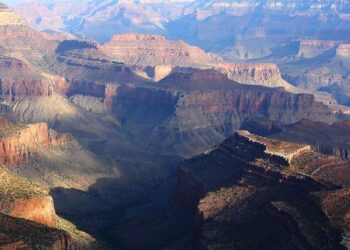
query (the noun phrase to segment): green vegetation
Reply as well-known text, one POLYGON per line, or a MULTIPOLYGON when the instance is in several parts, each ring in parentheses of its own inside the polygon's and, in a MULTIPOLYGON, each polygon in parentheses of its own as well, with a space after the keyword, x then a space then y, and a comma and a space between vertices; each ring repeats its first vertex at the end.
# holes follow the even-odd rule
POLYGON ((30 181, 11 172, 4 167, 0 166, 0 208, 7 208, 8 204, 16 200, 21 199, 29 199, 35 197, 43 197, 48 196, 48 192, 41 187, 37 184, 30 181))

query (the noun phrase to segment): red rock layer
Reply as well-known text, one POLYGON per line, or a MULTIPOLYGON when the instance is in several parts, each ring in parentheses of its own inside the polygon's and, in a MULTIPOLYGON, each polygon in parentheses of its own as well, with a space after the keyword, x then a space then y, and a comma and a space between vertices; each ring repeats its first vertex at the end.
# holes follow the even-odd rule
POLYGON ((54 207, 53 201, 51 197, 37 197, 39 198, 24 199, 18 200, 14 202, 11 206, 10 210, 7 214, 14 217, 18 218, 22 218, 28 220, 36 222, 36 223, 45 225, 49 227, 56 227, 57 225, 56 213, 54 207))
POLYGON ((60 135, 49 130, 47 123, 40 123, 38 124, 31 124, 24 127, 17 128, 15 127, 13 132, 12 130, 3 132, 6 133, 0 137, 0 164, 4 164, 10 166, 19 164, 24 163, 28 161, 32 153, 36 153, 41 147, 45 147, 61 145, 71 139, 66 135, 60 135))
POLYGON ((20 60, 14 58, 6 57, 0 57, 0 94, 2 98, 10 98, 14 99, 18 97, 44 96, 48 96, 52 94, 51 86, 49 81, 40 76, 33 68, 26 63, 20 60))

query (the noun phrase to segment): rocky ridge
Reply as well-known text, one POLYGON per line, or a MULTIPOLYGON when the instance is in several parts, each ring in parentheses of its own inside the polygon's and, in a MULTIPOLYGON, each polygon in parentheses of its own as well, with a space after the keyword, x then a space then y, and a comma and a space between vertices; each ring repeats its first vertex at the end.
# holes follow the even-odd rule
POLYGON ((302 249, 306 246, 316 249, 322 246, 328 249, 345 249, 340 243, 340 233, 328 222, 329 210, 321 210, 313 192, 328 194, 336 191, 330 186, 323 184, 328 182, 341 183, 343 178, 338 179, 336 174, 330 176, 329 173, 336 169, 344 171, 349 171, 349 163, 330 157, 319 155, 304 145, 298 145, 254 136, 246 132, 239 131, 216 148, 211 151, 187 161, 180 168, 177 197, 178 203, 194 212, 195 235, 199 237, 194 245, 207 249, 220 245, 228 248, 243 249, 258 249, 262 247, 273 249, 302 249), (294 157, 286 161, 285 155, 287 150, 294 157), (321 233, 317 228, 322 225, 325 230, 321 233), (299 241, 299 237, 303 238, 307 241, 299 241), (272 146, 274 150, 267 150, 272 146))

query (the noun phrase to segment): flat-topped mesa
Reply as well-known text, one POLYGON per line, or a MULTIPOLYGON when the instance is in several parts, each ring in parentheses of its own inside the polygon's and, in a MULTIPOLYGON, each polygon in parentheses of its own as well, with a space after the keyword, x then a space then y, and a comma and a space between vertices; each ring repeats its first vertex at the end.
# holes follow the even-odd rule
POLYGON ((0 188, 0 213, 14 217, 28 220, 51 227, 57 227, 57 220, 52 197, 48 194, 49 193, 38 185, 10 172, 0 165, 0 179, 1 183, 0 188))
POLYGON ((338 56, 346 58, 350 58, 350 44, 342 44, 338 46, 336 53, 338 56))
POLYGON ((32 154, 39 152, 40 148, 44 148, 58 146, 63 145, 68 142, 74 140, 67 134, 59 134, 54 131, 49 129, 47 123, 37 123, 39 124, 19 125, 11 124, 0 128, 0 163, 8 166, 12 166, 25 163, 29 161, 32 154))
POLYGON ((264 152, 273 156, 277 156, 283 158, 289 165, 295 157, 297 157, 303 153, 309 152, 313 151, 312 150, 310 145, 305 145, 288 142, 283 141, 279 140, 275 140, 267 138, 252 134, 247 131, 243 130, 240 130, 235 133, 239 136, 245 137, 246 138, 250 141, 254 143, 257 143, 264 146, 266 148, 264 152))
POLYGON ((248 84, 261 85, 271 87, 284 87, 288 84, 282 80, 281 74, 277 65, 272 63, 258 63, 254 64, 242 63, 221 63, 213 67, 226 75, 231 79, 240 83, 248 84))
POLYGON ((337 41, 323 40, 312 40, 306 39, 300 41, 298 56, 306 58, 312 58, 317 56, 328 50, 333 48, 339 45, 342 42, 337 41))
POLYGON ((113 60, 123 62, 130 65, 149 65, 153 66, 160 65, 186 66, 205 65, 216 63, 222 60, 212 54, 207 53, 198 47, 189 45, 182 41, 175 41, 167 40, 165 37, 158 35, 127 33, 127 34, 116 35, 107 43, 101 46, 102 51, 106 54, 110 56, 113 60))
POLYGON ((24 21, 18 16, 10 9, 4 4, 1 4, 0 7, 0 26, 9 26, 7 25, 16 26, 25 26, 27 25, 25 21, 24 21))

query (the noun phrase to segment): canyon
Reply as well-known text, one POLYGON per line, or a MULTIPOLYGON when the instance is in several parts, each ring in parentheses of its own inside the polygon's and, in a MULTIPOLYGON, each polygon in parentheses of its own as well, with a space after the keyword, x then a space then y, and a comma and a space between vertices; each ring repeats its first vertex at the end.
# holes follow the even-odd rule
POLYGON ((219 249, 345 249, 348 224, 349 122, 347 83, 349 48, 347 37, 349 20, 347 4, 342 1, 189 1, 65 1, 47 1, 18 3, 15 8, 19 15, 4 5, 0 5, 0 93, 0 187, 0 248, 19 249, 219 249), (46 29, 39 32, 31 27, 46 29), (30 25, 18 16, 24 16, 30 25))

